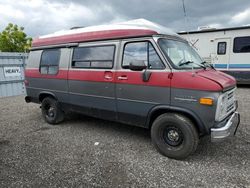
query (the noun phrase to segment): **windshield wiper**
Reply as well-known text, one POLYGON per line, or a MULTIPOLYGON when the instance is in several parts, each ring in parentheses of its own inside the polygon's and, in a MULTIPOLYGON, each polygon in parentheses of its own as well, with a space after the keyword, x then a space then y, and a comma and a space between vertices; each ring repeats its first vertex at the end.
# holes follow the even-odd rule
POLYGON ((181 66, 190 64, 194 64, 199 66, 205 69, 207 68, 202 64, 196 63, 192 61, 185 61, 187 62, 183 62, 178 65, 181 66))
POLYGON ((215 70, 214 66, 211 64, 205 61, 204 60, 201 64, 205 66, 206 65, 211 68, 215 70))
POLYGON ((178 65, 180 66, 187 65, 195 62, 191 61, 185 61, 187 62, 183 62, 178 65))

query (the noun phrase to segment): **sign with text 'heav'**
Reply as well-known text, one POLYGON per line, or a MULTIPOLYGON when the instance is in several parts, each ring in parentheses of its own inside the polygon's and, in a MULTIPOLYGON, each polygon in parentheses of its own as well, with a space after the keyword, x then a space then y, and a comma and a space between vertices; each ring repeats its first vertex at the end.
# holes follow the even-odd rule
POLYGON ((5 77, 17 77, 21 76, 21 68, 19 67, 4 67, 4 73, 5 77))

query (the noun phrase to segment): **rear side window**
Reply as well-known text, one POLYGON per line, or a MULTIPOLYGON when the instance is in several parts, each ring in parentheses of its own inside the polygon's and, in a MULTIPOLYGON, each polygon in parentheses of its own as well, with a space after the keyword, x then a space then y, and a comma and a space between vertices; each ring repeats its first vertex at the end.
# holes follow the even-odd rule
POLYGON ((217 54, 219 55, 223 55, 226 54, 226 42, 218 42, 217 50, 217 54))
POLYGON ((250 53, 250 37, 236 37, 235 39, 234 37, 234 41, 233 52, 236 53, 250 53))
POLYGON ((80 47, 74 48, 74 50, 72 62, 72 67, 79 68, 101 68, 110 69, 113 67, 114 55, 115 47, 114 45, 110 45, 108 46, 100 46, 84 47, 80 47))
POLYGON ((143 61, 146 66, 147 64, 149 69, 164 69, 165 67, 154 48, 150 42, 131 42, 126 44, 124 50, 122 67, 126 69, 132 61, 143 61))
POLYGON ((40 66, 40 73, 43 74, 57 74, 59 69, 60 51, 60 49, 47 49, 49 50, 45 50, 42 52, 40 66))

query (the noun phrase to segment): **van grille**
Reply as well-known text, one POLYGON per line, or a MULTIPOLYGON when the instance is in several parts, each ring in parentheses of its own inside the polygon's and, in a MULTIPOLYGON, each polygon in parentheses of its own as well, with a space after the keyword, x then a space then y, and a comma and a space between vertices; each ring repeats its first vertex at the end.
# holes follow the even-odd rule
POLYGON ((236 105, 235 94, 236 88, 235 88, 221 94, 218 100, 216 112, 216 118, 215 116, 216 121, 220 121, 224 119, 230 115, 231 113, 235 111, 236 107, 237 103, 236 105))
POLYGON ((234 91, 235 90, 231 91, 228 93, 228 100, 229 100, 234 97, 234 91))
POLYGON ((235 105, 233 104, 231 104, 227 106, 227 113, 231 112, 234 108, 235 105))
POLYGON ((225 106, 226 104, 226 113, 229 114, 234 110, 235 110, 236 106, 235 99, 235 89, 228 91, 227 94, 227 98, 225 106))

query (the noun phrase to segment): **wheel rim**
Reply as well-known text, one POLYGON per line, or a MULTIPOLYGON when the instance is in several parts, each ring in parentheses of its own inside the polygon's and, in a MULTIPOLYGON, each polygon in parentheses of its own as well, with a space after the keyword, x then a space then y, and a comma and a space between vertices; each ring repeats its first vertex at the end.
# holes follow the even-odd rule
POLYGON ((180 129, 176 127, 167 127, 164 131, 163 137, 165 142, 169 145, 172 146, 178 146, 182 144, 183 140, 183 135, 180 129))
POLYGON ((49 104, 48 103, 45 107, 45 112, 47 117, 50 118, 54 118, 55 116, 55 108, 53 107, 49 104))

